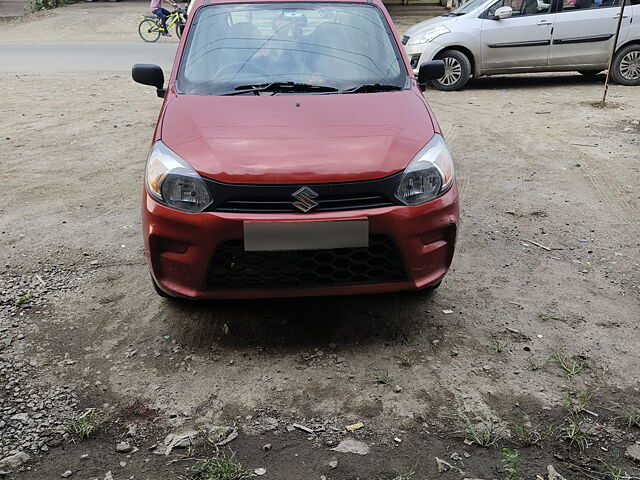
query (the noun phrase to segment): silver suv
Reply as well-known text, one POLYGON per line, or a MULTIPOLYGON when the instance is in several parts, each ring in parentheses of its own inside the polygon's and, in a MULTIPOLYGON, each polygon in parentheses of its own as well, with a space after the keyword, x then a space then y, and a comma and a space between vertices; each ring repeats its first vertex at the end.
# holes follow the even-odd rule
MULTIPOLYGON (((441 16, 417 24, 408 29, 401 39, 416 75, 421 63, 435 59, 445 60, 446 75, 431 85, 439 90, 460 90, 472 79, 484 75, 531 72, 577 71, 585 75, 594 75, 607 68, 613 44, 617 24, 620 14, 620 0, 472 0, 459 8, 441 16)), ((625 85, 640 85, 640 0, 627 0, 611 73, 616 82, 625 85)))

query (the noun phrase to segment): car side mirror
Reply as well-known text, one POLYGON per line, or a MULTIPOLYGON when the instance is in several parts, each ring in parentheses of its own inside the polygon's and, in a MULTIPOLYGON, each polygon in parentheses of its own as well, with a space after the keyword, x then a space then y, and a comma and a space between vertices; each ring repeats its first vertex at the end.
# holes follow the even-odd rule
POLYGON ((441 60, 435 60, 427 62, 421 64, 419 69, 418 76, 418 84, 421 90, 424 91, 426 87, 426 82, 439 79, 443 77, 445 73, 445 63, 441 60))
POLYGON ((511 17, 513 13, 513 11, 511 7, 507 6, 505 6, 498 8, 494 13, 494 17, 493 15, 492 19, 497 20, 505 19, 511 17))
POLYGON ((156 87, 158 97, 162 98, 165 96, 166 90, 164 87, 164 75, 161 67, 153 64, 135 64, 132 68, 132 77, 135 82, 156 87))

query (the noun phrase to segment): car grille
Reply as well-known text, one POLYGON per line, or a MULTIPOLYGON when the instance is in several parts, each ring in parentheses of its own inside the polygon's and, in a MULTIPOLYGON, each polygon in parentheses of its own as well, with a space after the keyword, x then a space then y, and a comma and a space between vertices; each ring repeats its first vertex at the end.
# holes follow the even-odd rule
POLYGON ((365 181, 300 185, 273 185, 231 184, 219 182, 208 178, 204 179, 213 199, 213 204, 209 207, 209 211, 216 211, 242 213, 303 213, 294 206, 295 198, 291 195, 305 185, 310 188, 319 195, 313 199, 319 204, 311 209, 309 213, 318 212, 343 211, 386 207, 399 204, 395 198, 395 192, 399 183, 402 172, 384 178, 365 181))
POLYGON ((318 250, 252 252, 244 251, 243 240, 231 240, 220 243, 214 254, 206 281, 206 289, 230 289, 284 287, 308 287, 386 283, 403 281, 407 278, 400 253, 392 238, 382 235, 371 235, 368 248, 342 248, 318 250))
POLYGON ((406 35, 403 35, 401 41, 403 45, 407 45, 408 41, 409 41, 410 37, 406 35))

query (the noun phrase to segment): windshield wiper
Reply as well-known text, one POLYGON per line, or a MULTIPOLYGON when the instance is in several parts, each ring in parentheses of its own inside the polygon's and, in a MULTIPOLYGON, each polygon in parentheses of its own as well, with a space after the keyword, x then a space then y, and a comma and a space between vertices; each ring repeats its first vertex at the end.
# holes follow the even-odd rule
POLYGON ((239 95, 247 93, 254 93, 258 96, 260 92, 287 93, 314 93, 318 92, 322 93, 327 92, 340 92, 337 88, 328 86, 305 84, 307 83, 285 82, 274 82, 270 83, 267 83, 251 85, 240 85, 235 87, 234 91, 228 92, 221 95, 239 95))
POLYGON ((339 91, 342 93, 362 93, 379 92, 390 91, 401 90, 405 87, 389 84, 364 84, 353 88, 339 91))

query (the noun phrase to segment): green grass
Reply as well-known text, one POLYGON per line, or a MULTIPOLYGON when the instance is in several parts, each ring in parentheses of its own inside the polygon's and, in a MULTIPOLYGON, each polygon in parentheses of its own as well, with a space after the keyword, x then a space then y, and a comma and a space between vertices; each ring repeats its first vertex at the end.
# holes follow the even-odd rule
POLYGON ((505 480, 522 480, 519 458, 519 454, 517 450, 513 450, 508 448, 503 448, 502 453, 503 457, 502 464, 506 474, 505 480))
POLYGON ((491 337, 492 346, 496 353, 502 353, 503 350, 508 346, 509 342, 507 341, 502 341, 498 338, 494 336, 491 337))
POLYGON ((586 391, 581 393, 571 394, 567 394, 565 397, 565 403, 568 410, 570 414, 577 415, 587 411, 590 401, 593 395, 593 391, 586 391))
POLYGON ((376 383, 381 384, 387 385, 391 382, 391 378, 390 373, 388 369, 377 369, 372 371, 372 376, 376 383))
POLYGON ((624 405, 619 403, 614 403, 613 410, 618 413, 617 419, 627 421, 627 428, 635 427, 640 428, 640 411, 632 409, 624 405))
POLYGON ((33 296, 29 293, 19 296, 16 297, 13 302, 15 307, 19 307, 27 304, 31 302, 33 298, 33 296))
POLYGON ((403 472, 398 472, 398 474, 391 480, 412 480, 414 477, 416 472, 414 468, 409 469, 403 472))
POLYGON ((92 434, 97 431, 103 421, 103 417, 98 410, 94 408, 90 408, 79 414, 75 414, 69 417, 65 426, 65 431, 81 440, 87 438, 92 434))
POLYGON ((251 478, 253 475, 244 469, 240 463, 236 460, 233 453, 229 456, 225 455, 221 450, 216 456, 208 459, 201 460, 188 469, 187 480, 243 480, 251 478))
POLYGON ((546 431, 537 425, 532 425, 512 423, 509 428, 515 437, 521 447, 528 447, 536 445, 550 436, 553 432, 553 427, 546 431))
POLYGON ((478 445, 487 448, 495 445, 504 438, 505 430, 497 425, 493 419, 481 419, 475 424, 465 415, 461 415, 462 426, 462 430, 458 431, 457 433, 462 435, 465 439, 478 445))
POLYGON ((404 367, 409 367, 415 364, 417 359, 413 356, 409 354, 405 353, 401 353, 397 355, 396 355, 399 365, 403 366, 404 367))
POLYGON ((568 441, 572 445, 577 446, 582 453, 589 445, 589 441, 593 439, 592 431, 595 426, 596 425, 587 423, 582 415, 576 414, 571 414, 565 418, 565 423, 560 427, 559 434, 560 432, 559 439, 561 440, 568 441))
POLYGON ((549 363, 554 364, 563 370, 566 375, 570 378, 576 375, 589 367, 587 360, 579 356, 568 357, 561 353, 556 351, 552 351, 544 364, 549 363))

